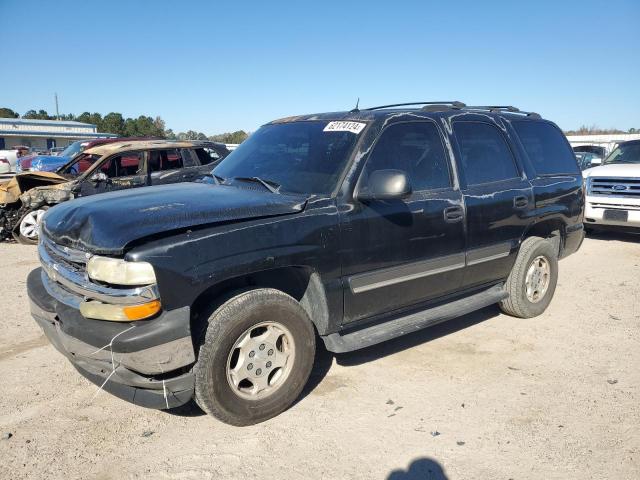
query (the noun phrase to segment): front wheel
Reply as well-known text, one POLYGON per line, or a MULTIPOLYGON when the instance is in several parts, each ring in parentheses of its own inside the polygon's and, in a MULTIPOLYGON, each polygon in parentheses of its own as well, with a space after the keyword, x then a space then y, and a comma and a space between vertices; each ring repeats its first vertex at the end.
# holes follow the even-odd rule
POLYGON ((265 288, 252 290, 237 294, 221 306, 209 317, 206 333, 194 368, 196 402, 207 413, 226 423, 240 426, 256 424, 278 415, 290 406, 300 394, 310 375, 315 355, 315 332, 306 312, 295 299, 278 290, 265 288))
POLYGON ((509 294, 508 298, 499 303, 502 311, 510 315, 522 318, 529 318, 537 316, 544 312, 552 300, 556 287, 558 275, 558 267, 557 250, 550 241, 538 237, 529 237, 522 242, 516 261, 504 287, 509 294))
POLYGON ((29 211, 20 219, 19 223, 17 239, 21 244, 38 244, 40 226, 42 218, 48 209, 48 206, 43 206, 37 209, 29 211))

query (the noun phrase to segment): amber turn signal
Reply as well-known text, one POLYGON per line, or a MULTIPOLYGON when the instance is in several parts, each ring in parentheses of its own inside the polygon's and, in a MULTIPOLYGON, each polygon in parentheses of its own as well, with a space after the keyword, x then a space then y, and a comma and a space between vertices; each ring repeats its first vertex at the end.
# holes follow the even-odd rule
POLYGON ((139 320, 147 318, 152 316, 159 312, 161 308, 161 302, 157 300, 151 302, 139 305, 131 306, 124 307, 123 310, 126 316, 130 320, 139 320))

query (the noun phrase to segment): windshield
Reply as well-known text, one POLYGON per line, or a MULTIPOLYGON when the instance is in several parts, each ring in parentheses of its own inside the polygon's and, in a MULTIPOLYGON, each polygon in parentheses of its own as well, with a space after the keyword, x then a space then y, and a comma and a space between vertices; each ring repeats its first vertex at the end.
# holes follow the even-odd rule
POLYGON ((640 143, 633 143, 629 144, 621 144, 604 160, 603 164, 640 164, 640 143))
POLYGON ((299 122, 266 125, 260 128, 217 165, 213 172, 218 177, 230 181, 235 178, 251 178, 255 177, 280 186, 281 191, 286 192, 312 194, 327 194, 334 189, 345 167, 352 149, 365 124, 356 122, 299 121, 299 122))
POLYGON ((82 147, 81 146, 82 142, 78 141, 71 144, 66 147, 60 154, 60 156, 65 157, 71 158, 73 157, 82 151, 82 147))
POLYGON ((83 154, 76 157, 75 161, 68 165, 63 169, 57 172, 62 175, 69 175, 76 176, 85 172, 92 167, 95 162, 101 158, 101 155, 83 154))

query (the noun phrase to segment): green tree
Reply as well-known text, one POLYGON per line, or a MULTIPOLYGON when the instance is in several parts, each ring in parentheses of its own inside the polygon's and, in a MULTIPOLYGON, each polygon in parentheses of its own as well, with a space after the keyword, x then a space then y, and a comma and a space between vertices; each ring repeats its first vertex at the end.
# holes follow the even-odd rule
POLYGON ((41 109, 37 111, 33 110, 31 110, 27 111, 23 116, 23 118, 28 119, 53 119, 54 117, 49 116, 47 112, 45 110, 41 109))
POLYGON ((89 124, 96 125, 97 129, 99 132, 103 131, 101 128, 102 121, 102 117, 100 113, 94 113, 84 112, 76 118, 76 121, 89 124))
POLYGON ((104 116, 100 125, 99 131, 105 133, 113 133, 119 135, 124 135, 125 131, 125 121, 121 113, 112 112, 104 116))
POLYGON ((172 129, 166 129, 164 133, 164 137, 169 140, 175 140, 178 138, 176 134, 174 133, 172 129))
POLYGON ((19 118, 19 114, 12 110, 12 109, 5 107, 0 107, 0 118, 19 118))
POLYGON ((126 136, 134 136, 157 137, 164 137, 165 133, 164 130, 159 128, 159 126, 154 123, 154 119, 152 117, 141 115, 137 119, 127 118, 125 122, 124 131, 126 136))
POLYGON ((186 132, 184 140, 197 140, 198 138, 198 133, 192 130, 190 130, 186 132))
POLYGON ((238 144, 243 142, 248 137, 248 133, 243 130, 239 130, 241 131, 230 132, 214 135, 210 137, 209 136, 210 140, 224 143, 233 144, 238 144))

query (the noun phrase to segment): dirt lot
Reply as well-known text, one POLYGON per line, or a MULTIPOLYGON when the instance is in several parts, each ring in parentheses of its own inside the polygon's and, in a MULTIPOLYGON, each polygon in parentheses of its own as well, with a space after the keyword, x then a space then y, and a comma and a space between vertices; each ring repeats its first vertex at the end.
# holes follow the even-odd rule
POLYGON ((4 282, 0 331, 0 434, 0 478, 82 478, 115 479, 131 477, 198 479, 242 478, 501 479, 640 479, 640 238, 602 233, 587 240, 579 253, 561 262, 559 284, 554 301, 544 316, 526 321, 509 318, 493 307, 414 335, 359 352, 335 356, 323 353, 304 397, 285 414, 255 427, 235 428, 220 423, 189 407, 176 414, 137 408, 102 392, 93 400, 96 387, 83 379, 47 342, 28 314, 25 277, 36 264, 35 248, 0 244, 0 270, 4 282))

